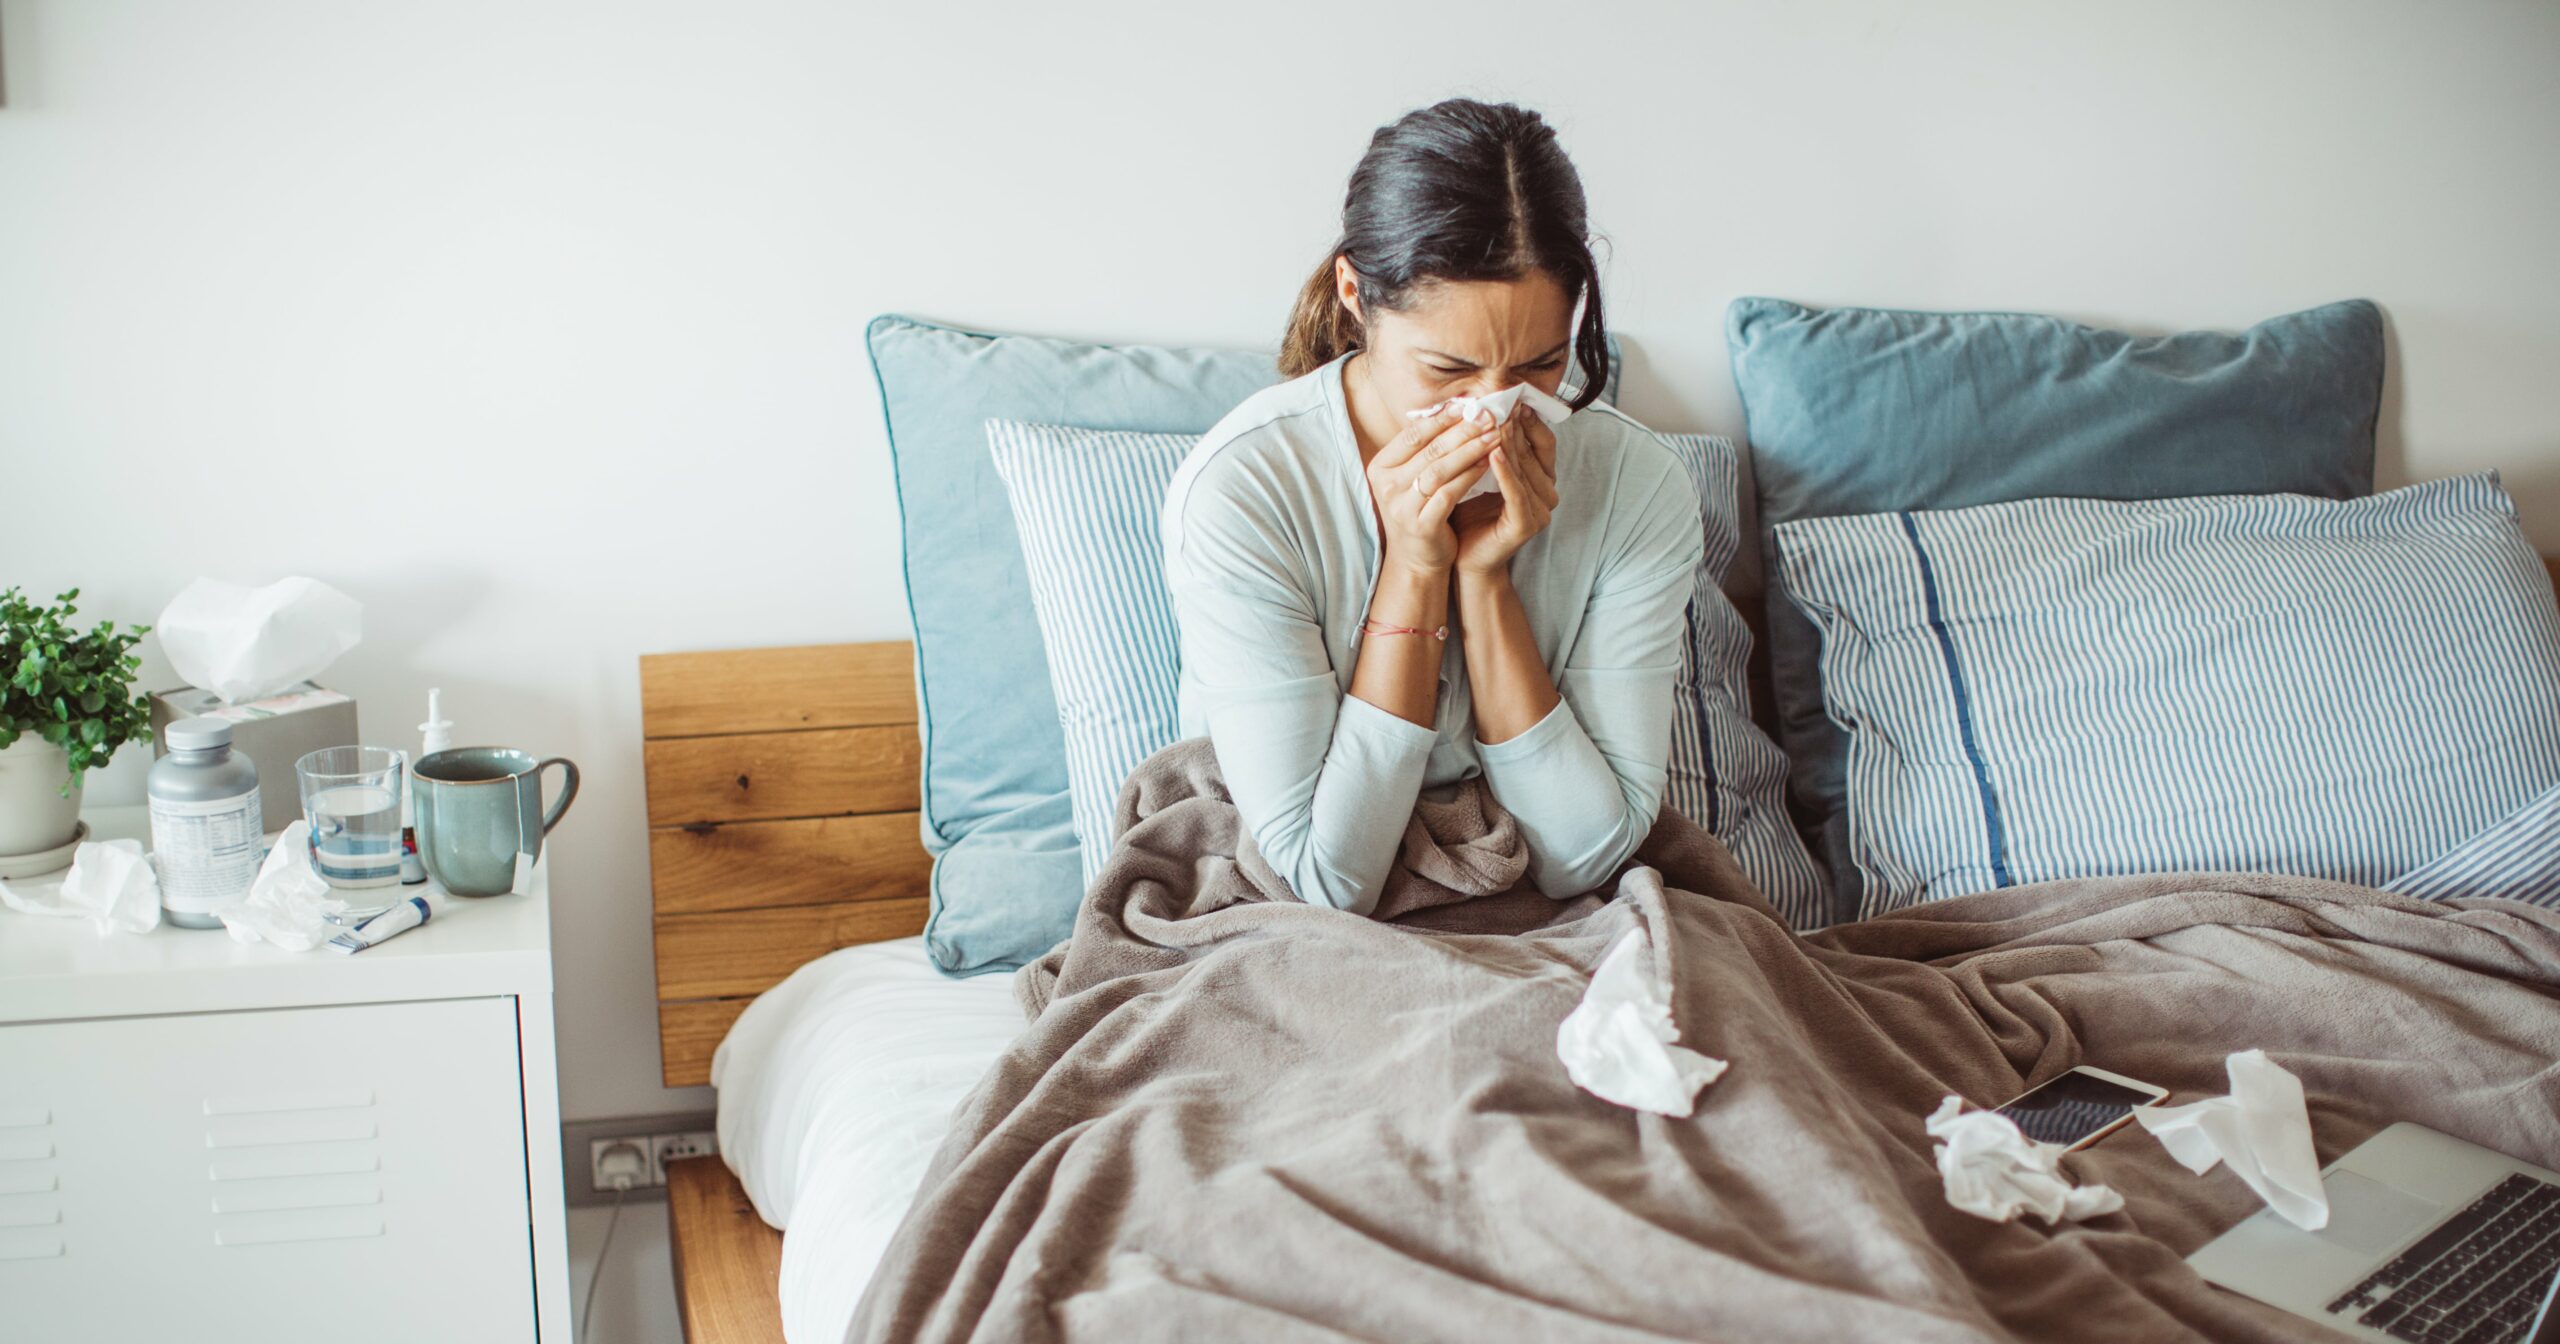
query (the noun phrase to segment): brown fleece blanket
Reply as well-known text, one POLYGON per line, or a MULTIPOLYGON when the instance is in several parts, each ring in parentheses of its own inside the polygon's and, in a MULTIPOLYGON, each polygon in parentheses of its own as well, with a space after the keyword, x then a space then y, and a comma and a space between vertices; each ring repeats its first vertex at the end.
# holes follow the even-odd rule
POLYGON ((1202 740, 1154 756, 1123 793, 1117 854, 1087 897, 1072 939, 1019 977, 1032 1024, 964 1104, 855 1316, 853 1340, 2036 1340, 2301 1339, 2317 1328, 2202 1282, 2180 1258, 2258 1206, 2226 1168, 2193 1177, 2136 1127, 2070 1158, 2065 1171, 2122 1192, 2125 1211, 2079 1224, 1987 1223, 1945 1203, 1922 1120, 1948 1092, 1991 1105, 2082 1061, 2171 1087, 2177 1103, 2225 1092, 2225 1054, 2259 1046, 2302 1079, 2324 1164, 2393 1120, 2413 1120, 2548 1166, 2560 1160, 2560 915, 2503 901, 2430 904, 2330 882, 2219 873, 2054 883, 1964 897, 1803 937, 1784 927, 1711 836, 1667 813, 1612 890, 1557 904, 1523 888, 1520 833, 1479 786, 1417 812, 1378 920, 1304 905, 1253 852, 1202 740), (1610 939, 1639 920, 1649 928, 1685 1043, 1732 1063, 1686 1120, 1635 1113, 1578 1090, 1556 1060, 1555 1033, 1610 939))

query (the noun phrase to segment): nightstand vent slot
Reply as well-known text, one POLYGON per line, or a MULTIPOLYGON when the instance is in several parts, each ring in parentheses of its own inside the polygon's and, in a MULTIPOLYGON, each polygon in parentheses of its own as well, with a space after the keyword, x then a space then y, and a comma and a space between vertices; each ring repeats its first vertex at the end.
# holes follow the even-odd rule
POLYGON ((381 1164, 374 1143, 360 1141, 351 1143, 275 1146, 220 1153, 208 1164, 208 1179, 218 1182, 378 1171, 381 1164))
POLYGON ((203 1104, 204 1114, 211 1116, 253 1114, 294 1111, 317 1111, 371 1107, 376 1097, 370 1089, 340 1088, 256 1097, 218 1097, 206 1099, 203 1104))
POLYGON ((0 1261, 28 1260, 58 1258, 65 1254, 65 1242, 60 1233, 48 1229, 0 1229, 0 1261))
POLYGON ((215 1117, 206 1130, 206 1146, 215 1149, 373 1139, 377 1133, 376 1123, 369 1114, 345 1111, 278 1111, 255 1114, 215 1117))
POLYGON ((291 1177, 228 1183, 217 1188, 210 1202, 213 1213, 222 1214, 377 1205, 383 1200, 379 1175, 351 1175, 291 1177))
POLYGON ((369 1210, 300 1210, 238 1215, 215 1230, 214 1244, 225 1248, 320 1240, 365 1238, 383 1235, 385 1225, 382 1216, 369 1210))
POLYGON ((47 1126, 50 1122, 49 1110, 41 1106, 0 1103, 0 1130, 47 1126))

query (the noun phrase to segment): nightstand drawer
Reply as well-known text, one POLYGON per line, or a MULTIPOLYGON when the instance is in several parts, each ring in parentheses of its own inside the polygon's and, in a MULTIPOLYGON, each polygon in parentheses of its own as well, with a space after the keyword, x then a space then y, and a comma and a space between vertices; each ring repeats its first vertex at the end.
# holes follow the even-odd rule
POLYGON ((515 999, 487 998, 0 1026, 0 1291, 11 1341, 171 1338, 278 1341, 531 1341, 536 1333, 515 999))

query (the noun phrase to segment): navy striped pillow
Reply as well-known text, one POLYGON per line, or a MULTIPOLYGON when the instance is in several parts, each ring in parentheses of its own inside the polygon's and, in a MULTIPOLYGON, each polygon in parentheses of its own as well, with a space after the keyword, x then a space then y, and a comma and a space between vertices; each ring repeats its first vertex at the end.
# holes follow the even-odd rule
POLYGON ((1959 893, 2071 877, 2181 870, 2280 871, 2379 886, 2431 860, 2560 784, 2560 623, 2550 583, 2493 472, 2343 502, 2283 494, 2132 502, 2064 499, 1795 521, 1775 529, 1785 587, 1820 631, 1822 695, 1849 737, 1849 850, 1864 882, 1863 915, 1959 893))
POLYGON ((1750 631, 1721 586, 1739 547, 1738 452, 1730 438, 1700 434, 1658 434, 1686 470, 1700 499, 1706 547, 1693 587, 1684 657, 1675 696, 1673 737, 1665 802, 1720 838, 1790 926, 1809 930, 1830 922, 1828 885, 1783 807, 1787 759, 1751 719, 1746 670, 1752 646, 1750 631))

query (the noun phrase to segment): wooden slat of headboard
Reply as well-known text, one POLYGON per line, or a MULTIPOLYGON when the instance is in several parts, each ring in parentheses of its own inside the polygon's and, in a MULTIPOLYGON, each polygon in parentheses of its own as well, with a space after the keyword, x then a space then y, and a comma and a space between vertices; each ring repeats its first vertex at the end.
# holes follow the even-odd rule
POLYGON ((661 826, 914 810, 919 798, 920 747, 914 727, 907 725, 742 734, 648 741, 643 744, 650 825, 661 826))
POLYGON ((640 667, 663 1079, 672 1087, 705 1083, 715 1047, 751 998, 809 960, 835 948, 915 934, 924 923, 931 862, 921 844, 919 751, 910 644, 892 641, 643 656, 640 667))
POLYGON ((660 916, 655 920, 660 1000, 703 999, 760 993, 815 957, 838 948, 914 935, 922 931, 927 913, 926 899, 855 900, 821 905, 660 916))
POLYGON ((910 643, 835 644, 643 655, 640 660, 644 737, 652 739, 817 728, 917 723, 910 643))
POLYGON ((864 815, 660 828, 650 831, 649 852, 656 911, 661 915, 827 903, 844 899, 848 892, 870 892, 880 899, 926 895, 931 861, 921 846, 919 813, 907 811, 864 815))

